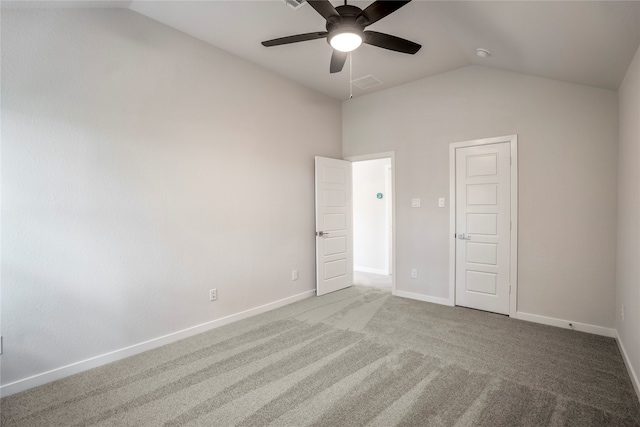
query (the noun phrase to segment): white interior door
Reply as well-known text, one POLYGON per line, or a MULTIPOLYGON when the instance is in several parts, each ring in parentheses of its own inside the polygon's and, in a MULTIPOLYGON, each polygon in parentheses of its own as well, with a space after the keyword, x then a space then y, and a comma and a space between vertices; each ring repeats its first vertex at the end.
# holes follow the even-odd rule
POLYGON ((456 199, 455 220, 456 256, 455 279, 455 304, 462 306, 504 314, 510 314, 510 270, 511 217, 511 144, 506 142, 492 144, 480 145, 455 149, 455 195, 456 199))
POLYGON ((350 162, 342 160, 319 157, 315 157, 315 187, 316 209, 316 270, 317 296, 321 295, 351 286, 353 282, 353 243, 352 214, 352 166, 350 162))

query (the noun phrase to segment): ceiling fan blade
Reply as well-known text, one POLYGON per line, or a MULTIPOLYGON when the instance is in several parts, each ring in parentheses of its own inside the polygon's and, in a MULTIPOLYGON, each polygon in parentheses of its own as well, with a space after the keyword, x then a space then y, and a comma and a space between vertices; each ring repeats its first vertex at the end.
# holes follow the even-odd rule
POLYGON ((340 16, 338 12, 328 0, 307 0, 307 3, 313 8, 321 15, 327 20, 332 16, 340 16))
POLYGON ((270 40, 262 42, 262 45, 268 47, 281 45, 300 42, 318 39, 327 37, 328 32, 315 32, 311 33, 308 33, 289 36, 270 40))
POLYGON ((342 71, 345 63, 349 53, 338 51, 334 49, 331 58, 330 69, 330 73, 336 73, 342 71))
POLYGON ((402 38, 386 34, 373 31, 364 31, 364 43, 394 51, 410 54, 414 54, 420 50, 421 45, 402 38))
POLYGON ((411 1, 411 0, 402 1, 400 0, 393 0, 389 1, 377 0, 362 11, 360 15, 366 18, 366 24, 367 26, 372 24, 394 12, 411 1))

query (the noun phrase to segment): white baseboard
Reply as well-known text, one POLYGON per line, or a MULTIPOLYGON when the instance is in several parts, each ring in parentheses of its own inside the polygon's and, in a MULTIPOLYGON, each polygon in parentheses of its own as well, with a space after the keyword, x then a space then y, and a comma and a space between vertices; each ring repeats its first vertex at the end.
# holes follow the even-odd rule
POLYGON ((521 312, 517 312, 515 317, 518 319, 567 329, 572 329, 597 335, 615 338, 616 334, 615 329, 608 328, 566 320, 537 315, 521 312))
POLYGON ((400 297, 412 299, 427 302, 443 305, 450 306, 455 306, 449 299, 445 298, 436 297, 420 294, 403 291, 396 290, 393 295, 400 297))
POLYGON ((226 325, 233 322, 257 315, 295 302, 315 295, 315 289, 231 315, 182 330, 101 355, 58 368, 7 384, 0 387, 0 396, 4 397, 85 371, 165 345, 226 325))
POLYGON ((623 344, 618 334, 617 330, 615 330, 615 336, 618 346, 623 357, 624 362, 633 385, 635 389, 637 398, 638 398, 640 402, 640 382, 633 367, 623 344))
POLYGON ((387 270, 379 269, 373 269, 371 268, 354 266, 354 271, 376 274, 381 275, 389 275, 389 273, 387 270))

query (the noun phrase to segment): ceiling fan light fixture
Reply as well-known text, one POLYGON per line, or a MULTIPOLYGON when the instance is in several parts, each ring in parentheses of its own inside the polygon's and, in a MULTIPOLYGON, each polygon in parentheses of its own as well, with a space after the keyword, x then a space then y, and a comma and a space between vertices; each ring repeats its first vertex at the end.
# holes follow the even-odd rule
POLYGON ((363 41, 362 32, 358 31, 354 28, 349 28, 342 31, 336 32, 330 36, 329 41, 330 45, 335 49, 342 52, 350 52, 356 49, 361 45, 363 41))

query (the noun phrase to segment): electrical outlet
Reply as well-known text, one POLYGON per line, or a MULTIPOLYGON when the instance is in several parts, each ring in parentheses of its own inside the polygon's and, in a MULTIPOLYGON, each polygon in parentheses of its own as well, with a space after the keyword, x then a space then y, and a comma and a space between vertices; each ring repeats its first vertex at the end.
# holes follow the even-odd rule
POLYGON ((210 301, 213 301, 217 300, 217 289, 214 288, 209 290, 209 295, 210 301))
POLYGON ((292 270, 291 280, 294 281, 298 280, 298 270, 292 270))
POLYGON ((445 198, 439 198, 438 201, 438 207, 442 208, 445 207, 445 198))
POLYGON ((621 320, 624 321, 624 306, 622 303, 621 310, 621 320))
POLYGON ((411 271, 411 276, 413 279, 417 279, 418 277, 418 270, 415 268, 414 267, 411 271))

